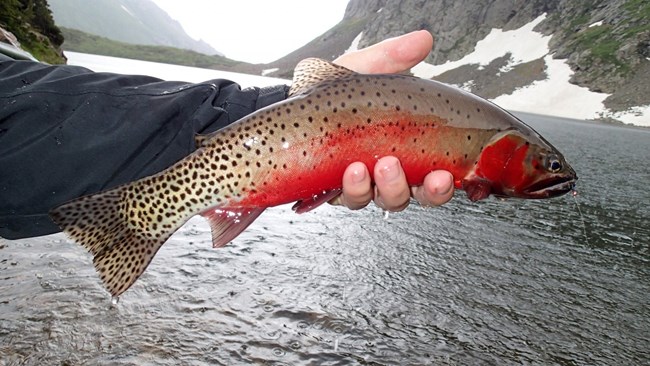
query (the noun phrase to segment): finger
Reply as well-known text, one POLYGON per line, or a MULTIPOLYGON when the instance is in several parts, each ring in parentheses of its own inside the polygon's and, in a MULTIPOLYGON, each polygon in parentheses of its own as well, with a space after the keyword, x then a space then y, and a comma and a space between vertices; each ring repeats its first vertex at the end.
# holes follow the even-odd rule
POLYGON ((389 211, 400 211, 404 209, 408 206, 410 198, 410 190, 403 170, 398 159, 392 156, 388 156, 378 160, 374 169, 375 191, 375 202, 377 206, 389 211))
POLYGON ((343 187, 342 194, 330 201, 331 204, 342 205, 354 210, 363 208, 372 200, 373 192, 371 186, 371 179, 367 167, 362 162, 355 162, 348 166, 344 173, 342 183, 343 187))
POLYGON ((412 195, 421 205, 426 207, 431 206, 439 206, 447 202, 452 198, 454 191, 453 176, 447 171, 438 170, 430 173, 426 176, 423 185, 411 188, 412 195))
POLYGON ((360 73, 398 73, 408 70, 423 60, 429 53, 433 46, 433 37, 428 31, 422 30, 409 33, 398 37, 387 39, 381 42, 360 50, 346 53, 335 60, 334 63, 341 65, 360 73))

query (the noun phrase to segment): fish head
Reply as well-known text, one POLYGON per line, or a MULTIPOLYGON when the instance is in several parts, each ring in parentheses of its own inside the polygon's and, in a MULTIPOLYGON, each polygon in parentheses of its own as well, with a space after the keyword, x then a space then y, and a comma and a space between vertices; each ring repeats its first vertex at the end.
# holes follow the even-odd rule
POLYGON ((484 198, 491 194, 500 197, 512 197, 530 199, 550 198, 562 195, 574 189, 577 178, 576 173, 557 149, 533 131, 520 131, 516 129, 510 129, 496 134, 484 148, 477 162, 477 166, 474 173, 475 179, 466 182, 470 189, 465 191, 472 192, 472 188, 479 191, 474 193, 475 197, 469 196, 474 200, 484 198))

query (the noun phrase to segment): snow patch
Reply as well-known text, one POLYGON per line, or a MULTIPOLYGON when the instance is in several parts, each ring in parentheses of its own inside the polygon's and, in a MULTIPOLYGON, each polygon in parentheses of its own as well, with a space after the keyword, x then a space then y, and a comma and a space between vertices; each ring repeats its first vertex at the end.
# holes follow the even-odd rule
POLYGON ((262 70, 261 74, 262 76, 266 76, 279 70, 279 68, 273 68, 269 69, 266 69, 262 70))
POLYGON ((543 21, 546 17, 546 12, 531 22, 518 29, 510 31, 504 31, 493 28, 487 36, 476 44, 474 51, 461 59, 456 61, 449 61, 440 65, 432 65, 424 62, 417 65, 411 70, 416 76, 424 78, 431 78, 445 72, 467 64, 478 64, 480 70, 496 58, 502 57, 509 53, 511 54, 510 60, 504 69, 510 69, 516 65, 532 61, 541 58, 549 52, 548 43, 551 37, 533 31, 533 28, 543 21))
POLYGON ((358 50, 358 47, 363 35, 363 32, 360 32, 353 40, 351 44, 348 48, 344 53, 346 53, 358 50))
POLYGON ((640 106, 634 107, 627 111, 619 112, 614 112, 608 111, 602 114, 603 117, 609 117, 614 118, 625 123, 630 124, 650 127, 650 104, 645 106, 640 106))
POLYGON ((134 14, 126 7, 123 5, 121 5, 121 8, 125 11, 131 16, 135 18, 136 18, 134 14))
POLYGON ((466 91, 471 92, 474 86, 475 86, 475 82, 474 80, 470 80, 468 81, 467 81, 461 85, 457 86, 461 89, 466 91))
POLYGON ((603 102, 610 94, 592 92, 585 88, 569 83, 573 70, 562 60, 553 59, 551 55, 546 55, 544 59, 547 69, 548 78, 544 80, 538 80, 527 86, 515 90, 512 94, 499 96, 491 101, 503 108, 526 112, 580 119, 593 119, 599 117, 599 113, 605 110, 603 102))

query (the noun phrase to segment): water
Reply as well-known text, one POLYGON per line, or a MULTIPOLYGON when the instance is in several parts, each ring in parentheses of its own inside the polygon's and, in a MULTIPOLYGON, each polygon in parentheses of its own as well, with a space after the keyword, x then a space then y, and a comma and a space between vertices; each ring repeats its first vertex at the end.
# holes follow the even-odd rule
POLYGON ((430 365, 650 365, 650 192, 650 131, 523 115, 525 119, 562 151, 579 174, 577 204, 570 195, 547 201, 491 200, 471 204, 462 191, 448 204, 439 208, 410 207, 403 213, 391 213, 386 220, 375 206, 355 212, 329 205, 303 215, 294 215, 287 206, 267 210, 246 232, 225 248, 212 249, 209 228, 200 218, 193 219, 165 244, 141 279, 116 301, 102 288, 87 252, 61 235, 14 241, 0 241, 0 365, 62 365, 103 364, 164 365, 300 364, 329 365, 430 365))

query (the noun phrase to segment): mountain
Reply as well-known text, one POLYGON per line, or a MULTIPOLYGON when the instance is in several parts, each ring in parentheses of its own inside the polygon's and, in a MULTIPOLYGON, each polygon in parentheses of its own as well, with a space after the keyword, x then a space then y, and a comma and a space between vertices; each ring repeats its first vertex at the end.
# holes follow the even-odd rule
POLYGON ((455 63, 453 68, 438 68, 440 73, 424 72, 416 75, 436 79, 462 87, 482 96, 496 100, 501 96, 512 95, 511 100, 517 99, 519 91, 529 88, 557 79, 558 75, 566 76, 566 83, 555 82, 555 88, 546 88, 546 95, 539 92, 531 102, 542 106, 541 99, 548 98, 550 107, 545 112, 568 117, 628 121, 650 126, 650 0, 533 0, 529 1, 493 0, 476 2, 472 0, 439 0, 435 1, 413 0, 392 1, 384 0, 351 0, 341 23, 295 52, 264 67, 278 69, 272 76, 290 76, 290 67, 306 55, 317 55, 331 60, 348 48, 353 42, 361 48, 393 36, 420 29, 427 29, 436 37, 436 45, 425 61, 431 66, 455 63), (579 100, 576 105, 563 107, 561 111, 549 102, 556 92, 571 95, 575 90, 585 93, 588 103, 600 105, 588 112, 579 100), (507 49, 503 53, 486 55, 483 45, 491 39, 493 43, 487 47, 507 49), (512 56, 522 54, 536 56, 531 59, 524 57, 525 62, 512 56), (479 48, 483 50, 483 60, 477 60, 479 48), (568 69, 558 71, 564 65, 568 69))
POLYGON ((159 45, 191 50, 208 55, 224 56, 205 42, 195 40, 188 36, 180 24, 174 20, 151 0, 48 0, 57 26, 80 30, 87 33, 126 43, 145 45, 159 45))

